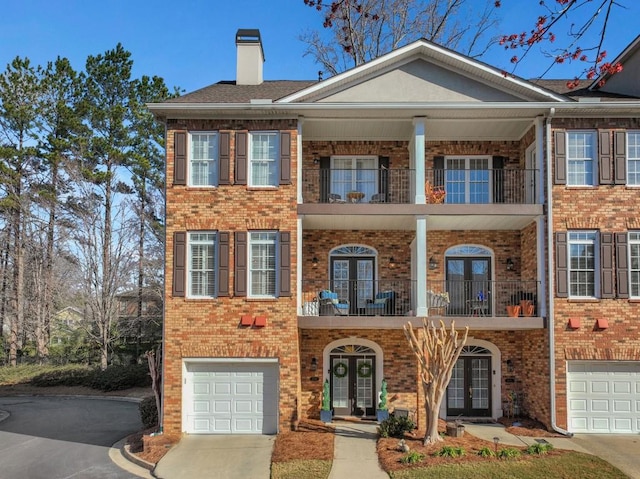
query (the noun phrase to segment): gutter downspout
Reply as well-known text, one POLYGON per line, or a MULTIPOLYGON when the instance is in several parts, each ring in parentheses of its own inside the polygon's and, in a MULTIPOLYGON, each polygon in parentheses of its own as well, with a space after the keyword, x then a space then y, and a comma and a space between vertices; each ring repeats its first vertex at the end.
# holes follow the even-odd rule
POLYGON ((551 121, 555 113, 555 108, 550 108, 549 113, 545 120, 546 151, 547 177, 547 253, 548 265, 547 269, 548 275, 548 297, 549 305, 547 319, 547 325, 549 332, 550 405, 551 409, 551 427, 556 431, 564 435, 572 437, 572 433, 560 427, 556 424, 556 397, 555 388, 556 384, 555 369, 555 339, 554 302, 555 280, 554 269, 555 267, 553 249, 554 245, 553 238, 553 198, 552 163, 551 165, 552 154, 551 121))

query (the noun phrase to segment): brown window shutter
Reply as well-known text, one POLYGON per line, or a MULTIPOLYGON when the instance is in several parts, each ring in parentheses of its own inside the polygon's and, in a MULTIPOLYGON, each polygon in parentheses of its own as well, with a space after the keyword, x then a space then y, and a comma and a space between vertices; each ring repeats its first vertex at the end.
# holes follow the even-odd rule
POLYGON ((218 262, 218 270, 217 293, 217 297, 229 296, 229 266, 230 244, 230 232, 218 232, 217 254, 218 262))
POLYGON ((445 186, 445 156, 434 156, 433 162, 434 166, 433 179, 432 186, 445 186))
POLYGON ((615 297, 614 280, 614 238, 612 233, 600 233, 600 259, 601 281, 601 288, 600 297, 606 299, 615 297))
POLYGON ((237 132, 235 136, 235 170, 234 174, 235 178, 235 184, 246 185, 247 181, 248 155, 247 153, 248 149, 248 132, 237 132))
POLYGON ((568 257, 567 232, 558 232, 555 234, 556 238, 556 296, 559 297, 564 298, 568 297, 568 257))
POLYGON ((278 244, 279 246, 279 285, 278 296, 283 297, 287 297, 291 296, 291 234, 288 232, 280 232, 278 244))
POLYGON ((291 132, 280 132, 280 176, 279 185, 287 185, 291 184, 291 132))
POLYGON ((615 236, 616 260, 617 298, 629 298, 629 276, 628 253, 628 240, 627 233, 616 233, 615 236))
POLYGON ((173 282, 172 293, 174 297, 184 297, 186 290, 186 232, 174 232, 173 239, 173 282))
POLYGON ((567 180, 567 170, 566 137, 566 133, 563 131, 554 131, 554 145, 555 167, 554 184, 566 184, 567 180))
POLYGON ((219 180, 219 185, 230 185, 230 132, 221 132, 219 135, 219 174, 218 176, 219 180))
POLYGON ((614 179, 613 162, 611 144, 611 130, 598 130, 598 161, 599 183, 603 185, 610 185, 614 183, 614 179))
POLYGON ((626 184, 626 174, 627 176, 626 167, 626 131, 614 131, 614 170, 615 174, 614 181, 616 185, 622 185, 626 184))
POLYGON ((247 232, 235 232, 235 269, 234 292, 235 296, 247 296, 247 274, 248 276, 247 260, 248 256, 247 251, 247 232))
POLYGON ((187 163, 187 136, 186 132, 175 132, 174 137, 174 172, 173 185, 186 185, 187 163))
POLYGON ((330 182, 331 178, 330 161, 330 157, 320 157, 319 167, 320 181, 320 203, 328 203, 331 186, 330 182))

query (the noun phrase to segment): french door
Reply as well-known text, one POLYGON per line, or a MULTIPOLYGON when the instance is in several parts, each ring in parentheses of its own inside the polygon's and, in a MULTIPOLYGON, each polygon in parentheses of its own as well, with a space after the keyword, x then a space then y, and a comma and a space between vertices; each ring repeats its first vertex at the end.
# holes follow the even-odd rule
POLYGON ((350 313, 355 314, 366 307, 367 301, 374 299, 374 279, 375 257, 370 257, 361 256, 357 257, 331 257, 331 286, 333 291, 337 293, 340 300, 348 300, 350 303, 350 313))
POLYGON ((460 315, 476 314, 491 315, 491 257, 446 257, 446 274, 447 292, 449 293, 450 303, 447 314, 460 315))
POLYGON ((340 195, 342 199, 347 199, 347 193, 354 191, 362 193, 364 196, 359 200, 362 202, 368 202, 374 194, 378 193, 378 162, 377 158, 352 158, 332 157, 331 174, 331 193, 340 195))
POLYGON ((451 379, 447 388, 447 416, 487 417, 491 415, 491 357, 473 356, 461 356, 457 361, 454 367, 451 379))
POLYGON ((331 398, 334 415, 343 416, 375 416, 376 401, 375 376, 375 355, 354 355, 350 356, 338 355, 331 355, 330 359, 331 369, 331 398))
POLYGON ((492 190, 490 168, 491 168, 491 158, 483 157, 485 158, 447 158, 445 165, 445 177, 446 203, 465 204, 486 204, 491 203, 491 192, 492 190))

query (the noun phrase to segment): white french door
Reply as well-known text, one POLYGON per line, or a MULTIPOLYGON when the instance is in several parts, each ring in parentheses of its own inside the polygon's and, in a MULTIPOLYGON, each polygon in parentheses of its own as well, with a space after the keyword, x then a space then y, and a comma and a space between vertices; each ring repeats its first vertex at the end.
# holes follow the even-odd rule
POLYGON ((486 204, 491 203, 492 180, 491 175, 491 157, 450 157, 445 159, 445 177, 446 203, 463 204, 486 204))
POLYGON ((347 199, 347 193, 355 191, 363 194, 362 202, 368 202, 373 195, 377 193, 378 177, 378 159, 374 157, 332 157, 331 172, 331 193, 340 195, 342 199, 347 199))

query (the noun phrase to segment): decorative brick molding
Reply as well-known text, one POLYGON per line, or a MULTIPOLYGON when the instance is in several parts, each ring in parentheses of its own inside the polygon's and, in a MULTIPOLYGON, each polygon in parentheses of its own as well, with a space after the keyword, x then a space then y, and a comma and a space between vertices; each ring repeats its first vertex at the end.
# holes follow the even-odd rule
POLYGON ((246 224, 247 230, 279 230, 281 222, 277 219, 261 218, 246 218, 246 224))
POLYGON ((189 219, 185 221, 185 229, 189 231, 204 231, 219 230, 217 220, 208 218, 206 219, 189 219))
POLYGON ((564 348, 565 358, 567 360, 619 360, 636 361, 640 360, 640 348, 595 348, 581 347, 579 348, 564 348))
POLYGON ((281 356, 280 348, 273 346, 245 344, 221 345, 202 344, 194 341, 187 341, 181 347, 181 357, 196 358, 277 358, 281 356))
POLYGON ((640 218, 635 217, 633 218, 627 218, 626 222, 628 230, 629 229, 640 229, 640 218))
POLYGON ((602 218, 596 217, 588 217, 577 215, 576 216, 568 217, 564 219, 565 224, 567 229, 600 229, 603 222, 602 218))

